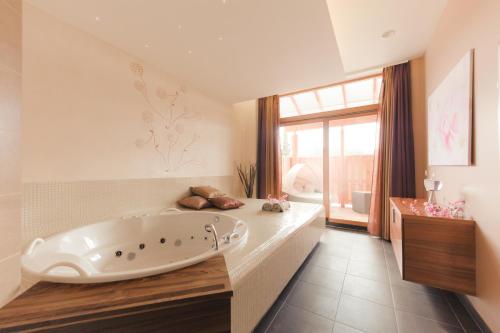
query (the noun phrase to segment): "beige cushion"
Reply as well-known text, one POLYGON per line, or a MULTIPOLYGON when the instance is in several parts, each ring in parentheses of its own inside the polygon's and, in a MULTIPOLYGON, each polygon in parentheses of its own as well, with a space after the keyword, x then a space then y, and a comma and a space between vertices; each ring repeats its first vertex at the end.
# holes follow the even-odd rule
POLYGON ((177 203, 182 206, 193 209, 200 210, 200 209, 212 207, 211 203, 206 199, 200 196, 192 196, 181 199, 177 203))
POLYGON ((209 199, 210 203, 214 206, 218 208, 223 210, 232 209, 238 208, 244 205, 244 203, 236 199, 235 199, 228 197, 215 197, 217 198, 213 198, 209 199))
POLYGON ((203 197, 207 199, 224 196, 225 194, 217 189, 210 186, 197 186, 195 187, 191 187, 190 189, 193 194, 196 195, 203 197))

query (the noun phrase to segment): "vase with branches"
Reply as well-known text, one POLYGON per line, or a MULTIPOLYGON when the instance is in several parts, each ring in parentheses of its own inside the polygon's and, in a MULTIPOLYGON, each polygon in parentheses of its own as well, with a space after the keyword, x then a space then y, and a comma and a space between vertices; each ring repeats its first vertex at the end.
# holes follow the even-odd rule
POLYGON ((256 164, 252 163, 248 164, 249 165, 244 165, 240 162, 237 166, 237 170, 240 180, 242 184, 247 198, 252 198, 253 196, 254 187, 256 176, 256 164))

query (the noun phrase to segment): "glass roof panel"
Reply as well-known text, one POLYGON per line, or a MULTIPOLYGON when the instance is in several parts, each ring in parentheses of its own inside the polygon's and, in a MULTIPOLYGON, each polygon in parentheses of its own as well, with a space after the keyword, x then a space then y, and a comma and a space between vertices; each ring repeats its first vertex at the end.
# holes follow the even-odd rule
POLYGON ((286 117, 297 116, 298 114, 296 109, 290 97, 284 96, 286 97, 280 97, 280 117, 286 117))
POLYGON ((381 76, 367 78, 320 88, 280 97, 280 117, 290 117, 316 113, 320 112, 331 111, 353 107, 376 104, 379 102, 380 93, 382 82, 381 76))
POLYGON ((320 112, 322 111, 319 105, 316 97, 314 93, 315 92, 310 91, 309 92, 301 93, 292 96, 292 97, 295 101, 299 109, 299 113, 302 114, 309 114, 313 113, 320 112))
POLYGON ((328 111, 340 109, 345 108, 345 105, 342 90, 342 85, 335 86, 321 89, 320 88, 317 92, 320 99, 323 107, 323 111, 328 111))

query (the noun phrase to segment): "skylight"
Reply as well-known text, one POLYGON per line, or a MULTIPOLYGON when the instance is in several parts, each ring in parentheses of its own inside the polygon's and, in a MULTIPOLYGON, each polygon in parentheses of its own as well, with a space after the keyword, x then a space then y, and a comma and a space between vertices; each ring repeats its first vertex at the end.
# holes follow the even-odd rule
POLYGON ((336 110, 354 107, 374 104, 378 104, 382 80, 381 75, 372 77, 316 89, 285 95, 280 97, 280 117, 283 118, 336 110))

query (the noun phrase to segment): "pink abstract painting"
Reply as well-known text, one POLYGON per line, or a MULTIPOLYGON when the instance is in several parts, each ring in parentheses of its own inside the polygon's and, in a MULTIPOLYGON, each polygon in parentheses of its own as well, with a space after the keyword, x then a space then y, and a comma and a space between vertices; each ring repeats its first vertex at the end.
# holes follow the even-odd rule
POLYGON ((437 88, 436 88, 428 99, 428 141, 429 165, 471 165, 471 145, 472 91, 473 52, 471 49, 455 66, 437 88))

